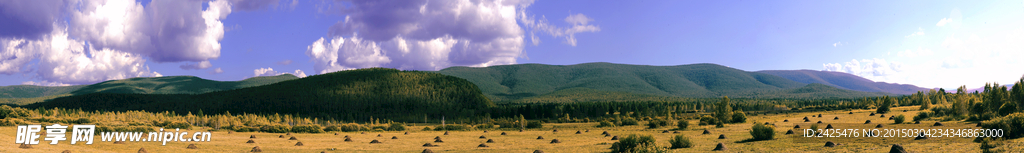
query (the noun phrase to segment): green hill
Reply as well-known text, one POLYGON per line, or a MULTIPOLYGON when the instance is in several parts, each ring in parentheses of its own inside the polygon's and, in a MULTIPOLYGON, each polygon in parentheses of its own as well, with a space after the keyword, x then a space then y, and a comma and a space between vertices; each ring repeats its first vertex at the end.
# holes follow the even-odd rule
POLYGON ((149 94, 198 94, 210 92, 243 88, 270 84, 299 78, 290 74, 283 74, 285 75, 254 77, 239 81, 217 81, 204 79, 192 76, 145 77, 117 80, 112 80, 86 86, 72 92, 71 93, 76 95, 94 93, 126 93, 149 94))
POLYGON ((84 87, 86 85, 67 86, 46 86, 24 85, 14 85, 12 86, 0 86, 0 98, 30 98, 51 96, 58 95, 67 94, 84 87))
POLYGON ((881 82, 875 82, 861 77, 846 73, 838 72, 819 71, 811 70, 766 70, 756 72, 769 74, 785 78, 802 83, 818 83, 844 89, 869 92, 882 92, 898 94, 912 94, 922 90, 929 90, 912 85, 904 84, 896 84, 881 82))
POLYGON ((93 93, 57 98, 44 102, 24 106, 29 108, 42 107, 80 108, 84 110, 105 110, 110 111, 143 110, 155 112, 172 111, 182 114, 188 112, 197 113, 201 110, 208 114, 229 112, 234 113, 290 114, 355 121, 364 121, 370 118, 384 118, 400 121, 421 121, 424 117, 459 116, 475 116, 495 105, 483 95, 477 87, 465 79, 428 72, 407 71, 379 68, 371 68, 336 72, 295 79, 267 85, 197 94, 171 94, 93 93))
MULTIPOLYGON (((524 99, 528 101, 537 101, 539 97, 534 97, 554 93, 561 95, 589 95, 583 92, 599 91, 626 94, 621 96, 667 96, 705 98, 726 96, 735 97, 775 97, 818 98, 810 95, 821 95, 827 97, 851 98, 850 95, 879 95, 879 94, 845 90, 824 92, 813 94, 788 94, 780 91, 803 87, 807 84, 772 75, 754 72, 750 72, 714 64, 696 64, 673 66, 655 66, 602 63, 586 63, 566 66, 554 65, 532 64, 506 65, 479 68, 463 67, 451 67, 437 72, 439 73, 464 78, 479 86, 483 93, 493 100, 503 102, 524 99), (570 94, 574 92, 580 92, 583 94, 570 94), (785 94, 783 95, 765 95, 767 94, 785 94), (579 90, 581 88, 594 90, 579 90)), ((575 99, 587 99, 598 100, 593 98, 580 97, 575 99)))

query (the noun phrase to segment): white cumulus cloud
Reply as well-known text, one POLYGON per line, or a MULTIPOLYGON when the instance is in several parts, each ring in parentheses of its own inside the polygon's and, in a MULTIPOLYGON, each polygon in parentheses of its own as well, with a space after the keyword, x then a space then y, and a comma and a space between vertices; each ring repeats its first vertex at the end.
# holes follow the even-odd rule
POLYGON ((296 70, 293 72, 279 72, 275 71, 271 68, 260 68, 254 70, 254 76, 252 77, 267 76, 276 76, 284 74, 291 74, 301 78, 303 78, 307 76, 304 72, 300 70, 296 70))
POLYGON ((949 23, 952 22, 952 19, 948 18, 942 18, 944 19, 940 19, 940 20, 937 24, 936 22, 936 26, 944 26, 949 23))

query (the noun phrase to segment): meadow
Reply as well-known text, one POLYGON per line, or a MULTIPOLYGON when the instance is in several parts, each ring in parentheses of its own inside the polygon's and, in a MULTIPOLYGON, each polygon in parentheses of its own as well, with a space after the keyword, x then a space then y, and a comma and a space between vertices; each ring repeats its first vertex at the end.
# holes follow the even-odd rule
MULTIPOLYGON (((880 123, 886 128, 906 129, 951 128, 979 128, 959 121, 944 121, 941 127, 931 126, 938 121, 926 119, 915 125, 912 120, 902 124, 896 124, 887 117, 897 115, 912 116, 918 112, 919 106, 895 107, 884 117, 870 115, 873 110, 841 110, 813 112, 748 115, 747 123, 726 124, 721 129, 711 125, 697 126, 697 120, 689 120, 691 126, 684 130, 678 130, 673 126, 650 129, 642 124, 637 125, 610 127, 596 127, 599 123, 546 123, 543 128, 521 131, 505 128, 499 129, 461 131, 448 131, 448 135, 444 135, 445 131, 422 131, 423 127, 435 127, 435 124, 411 124, 403 131, 305 133, 274 133, 213 131, 212 142, 168 142, 166 146, 158 142, 129 142, 122 144, 100 141, 98 133, 92 145, 78 144, 72 145, 66 140, 56 145, 44 144, 34 145, 29 149, 23 149, 13 143, 0 143, 0 152, 60 152, 67 150, 74 152, 136 152, 143 147, 149 152, 249 152, 257 145, 264 152, 423 152, 424 148, 436 152, 531 152, 538 150, 548 153, 569 152, 609 152, 612 145, 617 140, 611 140, 612 136, 624 137, 633 134, 654 136, 658 147, 670 147, 669 140, 676 135, 688 136, 694 145, 690 148, 668 149, 668 152, 709 152, 720 142, 728 149, 722 152, 888 152, 892 144, 901 144, 908 152, 981 152, 980 143, 972 143, 973 138, 944 138, 917 140, 910 138, 867 138, 837 141, 839 145, 832 147, 825 147, 823 142, 811 141, 797 141, 794 135, 785 135, 786 131, 799 124, 802 128, 793 130, 798 134, 820 120, 819 129, 830 123, 837 128, 873 128, 880 123), (750 141, 751 124, 763 124, 766 122, 775 126, 775 140, 750 141), (190 144, 195 144, 199 149, 185 149, 190 144), (349 136, 352 142, 344 142, 345 136, 349 136), (434 137, 440 137, 443 142, 435 142, 434 137), (438 146, 424 147, 425 142, 438 146), (554 139, 558 139, 561 143, 550 143, 554 139), (712 134, 701 134, 705 129, 712 134), (606 130, 611 136, 601 135, 606 130), (382 143, 371 144, 372 139, 382 143), (871 120, 872 124, 863 124, 867 120, 871 120), (717 139, 723 134, 727 139, 717 139), (301 141, 304 146, 294 146, 301 141), (805 116, 811 122, 803 122, 805 116), (289 140, 293 135, 298 140, 289 140), (256 143, 245 143, 251 139, 256 143), (489 147, 478 147, 482 143, 489 147), (486 143, 489 138, 495 142, 486 143)), ((0 140, 14 141, 16 126, 0 126, 0 140)), ((1004 141, 995 150, 1019 150, 1024 141, 1013 139, 1004 141)), ((210 130, 204 127, 194 127, 190 132, 210 130)))

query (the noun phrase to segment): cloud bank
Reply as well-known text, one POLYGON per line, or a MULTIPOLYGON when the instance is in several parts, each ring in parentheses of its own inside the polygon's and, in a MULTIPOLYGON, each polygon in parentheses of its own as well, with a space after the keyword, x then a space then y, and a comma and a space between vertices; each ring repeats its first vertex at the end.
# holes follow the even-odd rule
POLYGON ((254 70, 254 76, 252 77, 267 76, 276 76, 284 74, 291 74, 301 78, 307 77, 307 76, 304 72, 300 70, 296 70, 293 72, 279 72, 275 71, 271 68, 260 68, 254 70))

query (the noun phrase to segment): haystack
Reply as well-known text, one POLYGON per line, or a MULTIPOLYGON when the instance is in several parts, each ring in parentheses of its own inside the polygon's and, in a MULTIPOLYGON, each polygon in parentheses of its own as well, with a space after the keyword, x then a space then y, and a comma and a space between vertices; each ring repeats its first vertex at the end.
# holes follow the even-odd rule
POLYGON ((619 137, 617 136, 615 136, 610 139, 612 140, 619 140, 619 137))
POLYGON ((351 137, 347 135, 345 136, 343 137, 345 138, 349 138, 351 137))
POLYGON ((669 133, 669 131, 668 130, 664 130, 660 133, 669 133))
POLYGON ((553 140, 549 143, 553 143, 551 144, 556 143, 561 143, 561 141, 557 139, 551 139, 553 140))
POLYGON ((893 144, 890 150, 889 153, 908 153, 902 146, 898 144, 894 144, 894 146, 893 144))
POLYGON ((787 119, 782 122, 788 122, 788 119, 787 119))
POLYGON ((394 136, 390 139, 398 139, 397 136, 394 136))
POLYGON ((580 131, 578 131, 574 134, 582 134, 582 132, 580 131))
MULTIPOLYGON (((262 152, 262 148, 261 150, 259 146, 254 146, 256 147, 252 148, 250 152, 262 152)), ((141 153, 141 150, 140 151, 141 153)))
POLYGON ((801 128, 800 125, 795 125, 794 128, 795 129, 801 128))
POLYGON ((604 131, 600 134, 610 134, 606 131, 604 131))
POLYGON ((704 134, 712 134, 707 130, 706 129, 701 133, 704 134))
POLYGON ((828 124, 825 129, 833 129, 833 126, 830 124, 828 124))
POLYGON ((429 149, 425 149, 421 152, 424 153, 435 153, 429 149))
POLYGON ((914 140, 921 140, 928 139, 927 135, 926 137, 925 134, 922 132, 917 135, 919 136, 916 136, 914 140))
POLYGON ((817 123, 824 123, 822 121, 818 121, 817 123))
POLYGON ((894 120, 894 117, 891 116, 887 119, 890 120, 894 120))
POLYGON ((255 135, 251 135, 250 138, 251 139, 255 139, 256 138, 255 135))
POLYGON ((886 116, 883 114, 881 115, 879 116, 883 118, 886 116))
POLYGON ((19 148, 25 149, 29 149, 33 147, 32 146, 27 144, 23 144, 25 143, 21 144, 20 143, 19 148))
POLYGON ((361 134, 366 134, 366 132, 361 132, 361 134))
POLYGON ((839 120, 839 118, 838 117, 834 117, 834 120, 839 120))
POLYGON ((484 130, 486 131, 483 131, 483 133, 487 133, 489 131, 484 130))
POLYGON ((884 126, 881 124, 879 124, 874 127, 876 128, 881 128, 884 126))
POLYGON ((835 147, 837 144, 831 141, 827 141, 829 142, 826 142, 824 146, 827 147, 835 147))
POLYGON ((190 144, 185 148, 188 149, 198 149, 198 147, 194 144, 190 144))
POLYGON ((115 141, 114 144, 126 144, 126 142, 122 141, 115 141))
POLYGON ((504 132, 503 132, 499 135, 508 135, 504 132))
POLYGON ((722 151, 727 150, 727 149, 723 143, 718 143, 714 149, 711 151, 722 151))
POLYGON ((794 131, 792 129, 788 130, 785 134, 787 135, 792 134, 794 134, 794 131))
POLYGON ((673 134, 681 133, 679 131, 673 131, 673 134))
POLYGON ((138 153, 148 153, 148 151, 144 148, 140 148, 138 151, 138 153))
POLYGON ((721 135, 717 138, 720 139, 726 139, 726 136, 723 134, 719 134, 721 135))
POLYGON ((480 147, 490 147, 485 144, 481 144, 477 146, 480 147))
POLYGON ((410 133, 406 132, 405 131, 404 135, 408 135, 410 133))
POLYGON ((377 137, 382 137, 382 135, 380 134, 378 134, 377 137))
POLYGON ((442 135, 449 135, 448 131, 447 131, 442 135))
POLYGON ((338 133, 334 133, 334 135, 338 135, 338 133))
POLYGON ((251 139, 246 142, 247 143, 255 143, 253 139, 252 141, 251 139))
POLYGON ((287 132, 289 133, 286 133, 286 135, 291 135, 291 132, 287 132))
POLYGON ((298 142, 293 146, 303 146, 304 144, 302 142, 298 142))
POLYGON ((942 126, 944 125, 940 122, 937 122, 932 125, 934 126, 942 126))
POLYGON ((279 138, 284 138, 284 135, 279 135, 279 138))
POLYGON ((822 114, 818 114, 819 119, 821 117, 823 117, 822 114))
POLYGON ((347 142, 351 142, 353 141, 349 138, 345 138, 344 141, 347 142))
POLYGON ((558 130, 556 129, 554 129, 553 132, 558 132, 558 130))
POLYGON ((848 114, 853 114, 853 112, 849 112, 848 114))
POLYGON ((369 143, 372 144, 377 144, 381 143, 381 142, 377 140, 373 140, 369 143))
POLYGON ((297 140, 297 138, 293 136, 288 139, 289 140, 297 140))
POLYGON ((538 136, 536 139, 540 140, 538 139, 545 139, 541 136, 538 136))
POLYGON ((877 114, 874 113, 872 113, 868 116, 875 116, 877 114))
POLYGON ((438 138, 437 140, 436 138, 434 142, 437 143, 443 143, 443 141, 442 140, 438 138))
POLYGON ((493 143, 496 142, 492 139, 489 139, 485 142, 488 143, 493 143))
POLYGON ((73 153, 69 150, 64 150, 60 153, 73 153))
POLYGON ((486 139, 486 137, 484 136, 480 136, 479 139, 486 139))
POLYGON ((871 120, 866 120, 864 124, 870 124, 871 122, 871 120))
POLYGON ((430 143, 426 143, 422 146, 425 147, 434 147, 438 145, 434 145, 430 143))
POLYGON ((536 150, 532 153, 545 153, 541 150, 536 150))

